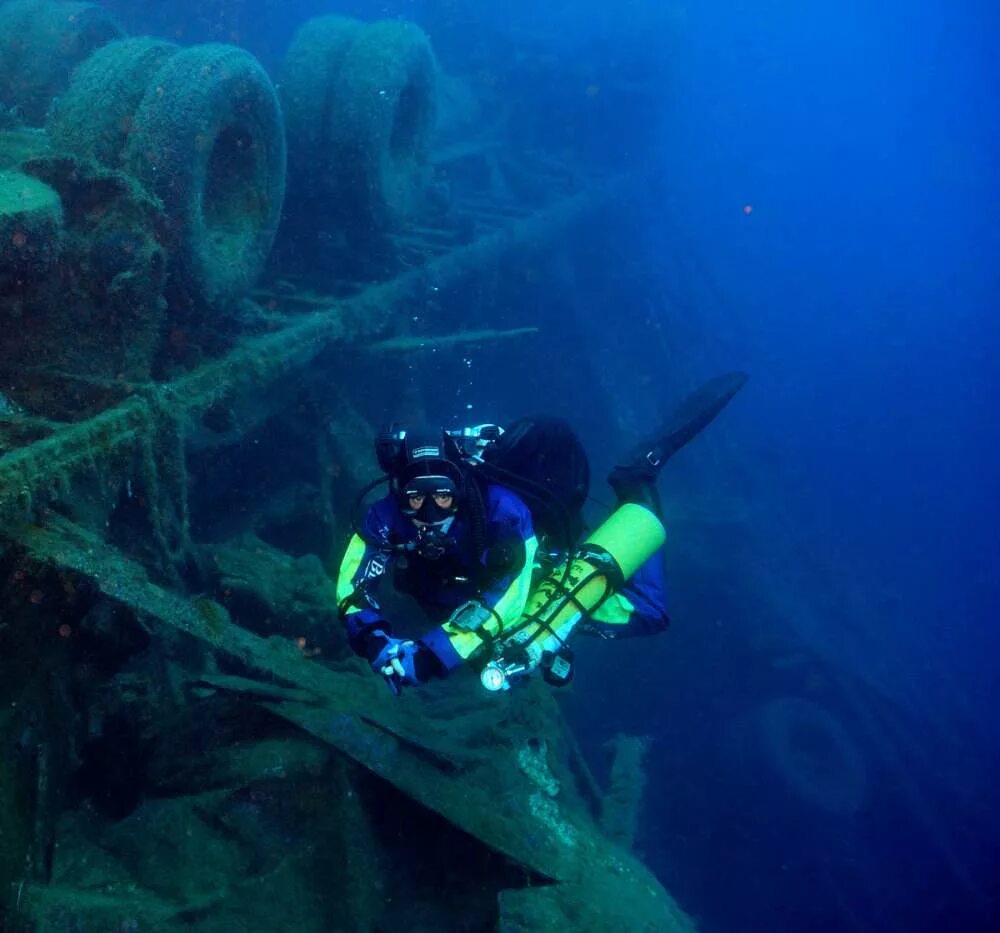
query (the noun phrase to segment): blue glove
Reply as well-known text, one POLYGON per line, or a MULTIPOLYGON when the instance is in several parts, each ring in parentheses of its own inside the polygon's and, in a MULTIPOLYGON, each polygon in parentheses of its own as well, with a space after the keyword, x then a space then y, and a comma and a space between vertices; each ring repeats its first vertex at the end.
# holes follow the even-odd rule
POLYGON ((433 652, 421 643, 392 637, 381 630, 372 631, 370 643, 372 650, 369 654, 372 670, 385 678, 391 690, 397 695, 401 693, 404 686, 417 686, 433 676, 442 674, 440 664, 433 652))
POLYGON ((418 661, 424 649, 413 641, 404 641, 399 645, 382 672, 391 688, 398 694, 403 686, 415 686, 423 682, 423 678, 419 676, 417 669, 418 661))
POLYGON ((379 650, 369 659, 372 671, 383 676, 393 693, 399 695, 404 685, 414 685, 419 683, 416 673, 415 659, 418 649, 417 644, 410 640, 399 639, 388 635, 380 629, 371 633, 371 644, 379 650))

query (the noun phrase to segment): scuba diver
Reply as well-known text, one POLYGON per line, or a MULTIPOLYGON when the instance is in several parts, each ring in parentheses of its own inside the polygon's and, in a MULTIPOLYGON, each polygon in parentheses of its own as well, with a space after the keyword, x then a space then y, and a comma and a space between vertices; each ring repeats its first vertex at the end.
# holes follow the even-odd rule
POLYGON ((656 435, 636 447, 607 477, 619 503, 609 518, 582 542, 582 509, 589 492, 589 463, 579 439, 563 420, 549 417, 524 418, 507 427, 483 425, 458 431, 386 430, 376 438, 376 457, 384 473, 358 495, 358 506, 374 487, 388 481, 389 493, 371 505, 352 536, 340 566, 337 584, 338 609, 352 647, 395 692, 446 675, 467 662, 479 665, 481 682, 488 690, 500 691, 537 669, 553 686, 568 683, 573 677, 573 655, 567 640, 573 632, 608 638, 655 634, 668 626, 662 545, 665 539, 656 484, 661 466, 715 418, 746 381, 744 373, 732 373, 713 380, 688 397, 656 435), (417 639, 396 636, 378 601, 378 585, 391 570, 395 588, 415 598, 434 626, 417 639))

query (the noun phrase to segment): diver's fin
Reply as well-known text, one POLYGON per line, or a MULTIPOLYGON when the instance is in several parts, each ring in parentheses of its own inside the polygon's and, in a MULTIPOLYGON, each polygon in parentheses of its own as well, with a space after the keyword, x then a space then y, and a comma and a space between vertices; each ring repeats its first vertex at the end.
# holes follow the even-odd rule
POLYGON ((685 398, 656 434, 634 448, 627 458, 613 469, 607 480, 622 502, 635 502, 659 512, 659 499, 654 484, 661 466, 710 424, 747 381, 747 373, 733 372, 714 378, 685 398))
POLYGON ((686 397, 656 434, 653 440, 640 445, 634 452, 634 456, 640 457, 654 469, 658 469, 671 457, 709 425, 743 386, 749 377, 746 373, 736 371, 714 378, 686 397))

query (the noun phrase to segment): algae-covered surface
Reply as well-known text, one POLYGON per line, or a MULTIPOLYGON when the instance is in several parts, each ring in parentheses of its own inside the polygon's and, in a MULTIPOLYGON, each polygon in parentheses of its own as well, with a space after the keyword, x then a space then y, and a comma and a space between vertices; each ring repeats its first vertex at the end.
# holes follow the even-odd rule
MULTIPOLYGON (((484 918, 496 911, 510 929, 543 929, 548 917, 563 917, 595 930, 610 930, 623 920, 636 930, 685 930, 688 922, 648 871, 600 832, 572 767, 573 750, 545 687, 503 700, 477 692, 471 679, 428 691, 402 707, 356 664, 322 665, 297 638, 259 638, 234 623, 206 597, 187 600, 150 581, 142 568, 93 536, 54 518, 48 528, 23 529, 17 536, 26 549, 20 564, 33 581, 48 568, 62 568, 68 590, 99 594, 152 635, 137 669, 118 678, 118 698, 143 720, 167 715, 169 730, 140 737, 118 721, 82 752, 87 779, 105 782, 90 806, 67 810, 57 819, 51 885, 31 879, 16 911, 51 924, 69 918, 95 929, 115 912, 138 923, 196 924, 195 929, 225 929, 238 922, 251 891, 277 911, 274 898, 295 892, 305 929, 320 928, 334 909, 328 887, 313 877, 320 864, 363 858, 375 863, 404 857, 384 835, 384 821, 437 821, 436 834, 469 853, 480 888, 476 908, 484 918), (235 664, 252 677, 199 675, 174 667, 171 679, 186 682, 187 703, 160 710, 156 697, 170 686, 148 678, 137 695, 136 673, 148 668, 160 640, 186 653, 209 648, 226 667, 235 664), (112 785, 98 770, 105 756, 127 758, 133 753, 112 785), (344 819, 360 820, 368 836, 344 838, 344 819), (519 871, 541 888, 514 895, 519 871), (616 897, 611 904, 580 896, 604 888, 616 897)), ((395 909, 389 903, 354 891, 354 923, 376 923, 395 909)), ((414 893, 433 914, 432 895, 413 879, 414 893)))
POLYGON ((0 169, 7 170, 15 169, 22 164, 32 158, 48 154, 50 146, 49 136, 41 129, 35 129, 19 126, 12 126, 6 127, 0 126, 0 169))
POLYGON ((330 573, 354 520, 356 492, 368 481, 379 404, 426 410, 435 391, 396 370, 493 352, 535 353, 549 335, 536 321, 508 321, 476 296, 501 276, 531 282, 578 225, 607 209, 624 185, 616 172, 570 173, 532 146, 505 162, 468 121, 449 131, 450 149, 432 158, 439 69, 428 33, 410 22, 325 21, 303 30, 298 63, 301 124, 289 137, 296 202, 284 213, 286 127, 270 72, 233 30, 202 44, 181 31, 126 37, 104 6, 60 0, 13 0, 0 6, 0 23, 21 22, 24 33, 0 35, 0 753, 0 929, 15 931, 530 930, 691 931, 692 923, 606 815, 614 799, 625 827, 634 826, 642 803, 642 756, 619 762, 611 788, 595 777, 550 688, 537 679, 499 697, 487 693, 469 670, 396 697, 346 641, 330 573))
POLYGON ((55 191, 40 181, 25 175, 8 171, 0 171, 0 214, 7 215, 14 213, 23 213, 28 214, 38 211, 45 212, 54 211, 58 213, 61 207, 59 197, 55 191))

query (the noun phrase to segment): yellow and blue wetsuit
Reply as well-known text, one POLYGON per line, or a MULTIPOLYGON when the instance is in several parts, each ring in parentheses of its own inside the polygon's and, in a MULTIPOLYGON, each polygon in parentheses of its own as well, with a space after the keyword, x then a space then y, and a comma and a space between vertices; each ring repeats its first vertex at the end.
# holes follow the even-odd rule
MULTIPOLYGON (((362 528, 351 539, 339 571, 336 594, 351 645, 359 653, 364 655, 366 638, 372 631, 392 632, 378 602, 378 585, 391 569, 395 588, 414 597, 437 626, 418 640, 433 654, 446 674, 499 639, 521 619, 534 585, 553 565, 552 560, 536 560, 538 547, 529 510, 519 496, 504 486, 490 484, 485 492, 486 532, 483 553, 472 556, 468 523, 460 512, 446 531, 450 546, 442 557, 432 560, 421 557, 418 551, 406 549, 417 541, 419 532, 391 495, 376 502, 368 509, 362 528), (460 610, 475 603, 481 615, 476 625, 466 624, 460 610)), ((654 634, 668 625, 662 551, 657 551, 627 582, 575 628, 583 634, 609 638, 654 634)))
POLYGON ((484 492, 485 536, 483 552, 473 555, 468 519, 459 512, 446 532, 448 546, 443 555, 433 560, 422 557, 419 551, 406 549, 418 541, 419 531, 402 511, 393 495, 379 500, 369 508, 362 528, 351 539, 338 575, 337 598, 352 647, 363 654, 366 635, 375 630, 392 631, 377 602, 377 587, 391 567, 396 588, 413 596, 432 620, 442 623, 419 640, 434 653, 446 673, 460 664, 521 617, 530 592, 537 544, 528 507, 506 487, 490 484, 484 492), (475 600, 482 606, 486 620, 474 631, 448 620, 456 610, 475 600))

